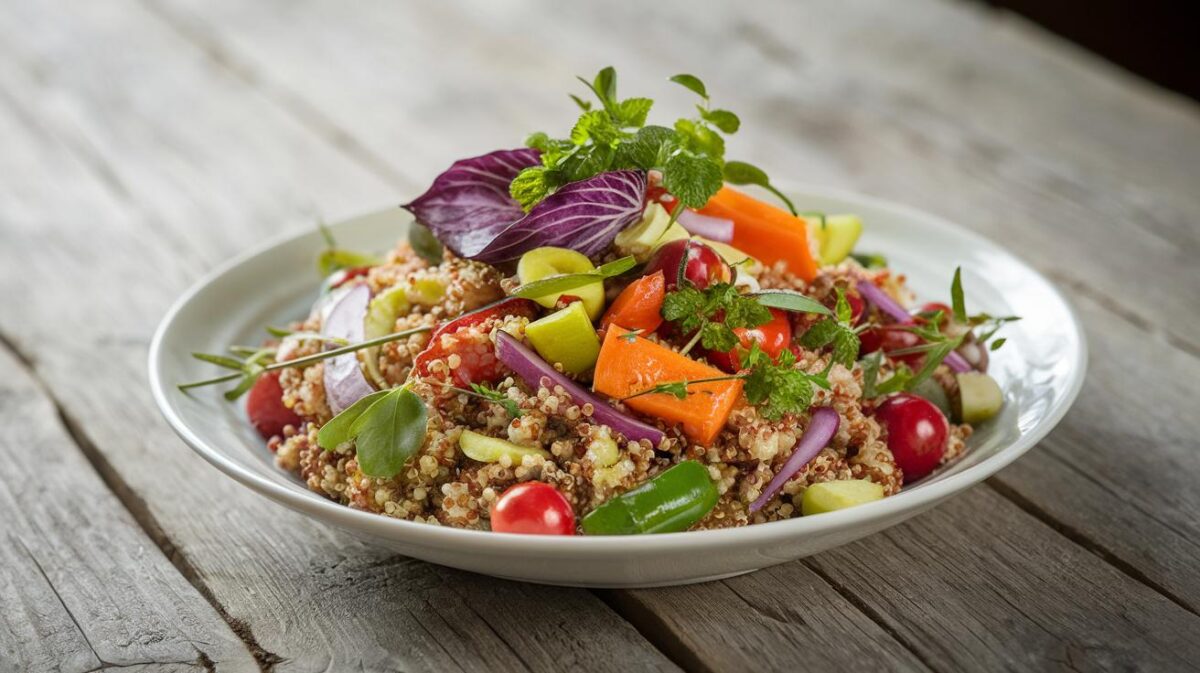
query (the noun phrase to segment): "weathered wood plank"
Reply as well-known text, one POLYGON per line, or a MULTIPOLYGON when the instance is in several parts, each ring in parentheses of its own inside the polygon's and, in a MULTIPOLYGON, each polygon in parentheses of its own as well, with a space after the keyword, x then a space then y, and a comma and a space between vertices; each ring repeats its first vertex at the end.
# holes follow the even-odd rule
POLYGON ((281 670, 551 670, 591 667, 613 670, 674 669, 634 629, 588 592, 502 582, 401 559, 273 506, 225 478, 188 452, 159 419, 144 384, 146 337, 171 300, 206 267, 289 223, 303 222, 298 207, 341 212, 388 200, 391 190, 330 147, 132 3, 75 4, 23 3, 0 16, 0 127, 5 138, 0 225, 5 248, 23 262, 0 269, 0 294, 22 299, 22 311, 0 314, 0 330, 29 355, 71 420, 94 447, 96 464, 155 537, 220 605, 256 650, 260 663, 281 670))
MULTIPOLYGON (((427 158, 435 168, 465 153, 501 145, 530 128, 558 128, 570 107, 548 83, 611 61, 618 65, 626 90, 662 90, 655 73, 694 69, 747 121, 734 146, 780 175, 849 186, 914 203, 999 239, 1061 282, 1078 303, 1104 296, 1105 308, 1087 307, 1083 315, 1097 353, 1105 353, 1101 381, 1093 373, 1078 408, 1036 454, 996 479, 997 487, 1081 543, 1192 608, 1200 585, 1193 561, 1197 506, 1186 482, 1196 471, 1191 425, 1172 422, 1196 361, 1174 347, 1195 351, 1196 312, 1187 309, 1200 278, 1186 271, 1200 231, 1191 216, 1200 202, 1192 184, 1200 149, 1200 126, 1193 106, 1123 78, 1020 24, 1000 24, 991 16, 948 4, 842 6, 757 4, 755 17, 731 16, 725 22, 674 11, 669 3, 640 8, 637 22, 608 7, 557 8, 554 29, 541 30, 536 46, 504 39, 540 7, 528 2, 525 13, 472 11, 452 15, 457 43, 473 53, 487 53, 499 71, 523 73, 502 80, 463 57, 441 65, 444 78, 426 83, 418 72, 421 55, 447 39, 440 30, 452 9, 403 16, 371 4, 342 20, 334 3, 314 2, 285 16, 290 30, 276 30, 278 7, 157 0, 168 20, 202 43, 215 44, 240 63, 253 64, 260 79, 355 134, 362 146, 401 149, 382 156, 399 168, 427 158), (338 74, 353 69, 364 51, 386 73, 367 90, 338 74), (449 105, 467 90, 490 102, 501 84, 510 92, 493 106, 449 105), (587 37, 596 34, 620 35, 621 48, 608 50, 587 37), (1135 452, 1121 448, 1133 426, 1146 438, 1135 452), (1134 424, 1121 409, 1158 409, 1134 424), (396 100, 385 118, 367 100, 396 100), (1131 359, 1147 374, 1131 382, 1127 372, 1131 359), (679 31, 660 31, 671 13, 679 31), (1113 515, 1111 501, 1134 502, 1113 515), (316 44, 294 36, 321 33, 316 44), (316 31, 334 22, 343 30, 316 31), (705 52, 696 43, 723 46, 705 52), (555 52, 551 63, 537 54, 555 52)), ((636 617, 667 623, 712 601, 680 599, 681 592, 638 592, 612 601, 636 617)), ((707 654, 732 656, 728 647, 707 654)))
POLYGON ((1054 530, 1037 524, 989 488, 977 488, 905 525, 848 546, 810 558, 808 564, 869 604, 886 626, 917 651, 926 662, 939 670, 1192 670, 1200 652, 1200 642, 1195 639, 1200 619, 1146 586, 1132 581, 1097 557, 1074 545, 1064 545, 1054 530))
POLYGON ((6 347, 0 344, 0 458, 5 466, 0 475, 0 606, 0 671, 89 671, 103 666, 176 665, 180 668, 239 671, 257 670, 251 654, 220 616, 157 549, 84 458, 61 423, 54 407, 30 374, 6 347))

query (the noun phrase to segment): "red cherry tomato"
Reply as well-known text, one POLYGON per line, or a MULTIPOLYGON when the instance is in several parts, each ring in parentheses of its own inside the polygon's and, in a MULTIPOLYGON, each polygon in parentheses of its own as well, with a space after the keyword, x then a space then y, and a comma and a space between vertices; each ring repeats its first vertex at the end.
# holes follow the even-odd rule
POLYGON ((781 352, 789 347, 792 337, 792 330, 790 317, 786 312, 771 308, 772 320, 762 325, 752 328, 737 328, 733 330, 740 340, 740 346, 725 352, 708 352, 707 357, 710 362, 727 372, 736 373, 741 367, 741 354, 748 350, 753 342, 758 342, 760 349, 775 361, 781 352))
POLYGON ((921 352, 892 355, 893 352, 916 347, 925 343, 922 338, 901 326, 897 325, 886 325, 867 329, 860 334, 860 356, 881 350, 893 359, 904 362, 912 366, 918 365, 925 356, 921 352))
POLYGON ((644 202, 647 205, 654 202, 661 204, 669 213, 673 213, 679 202, 677 198, 669 193, 661 184, 654 184, 649 186, 646 192, 644 202))
POLYGON ((666 282, 665 291, 670 292, 676 290, 680 283, 680 267, 683 266, 683 277, 698 289, 702 290, 716 283, 728 283, 732 281, 732 270, 720 255, 709 246, 691 239, 681 239, 668 242, 658 248, 645 267, 642 275, 649 275, 662 270, 666 282))
POLYGON ((356 267, 341 269, 330 275, 328 281, 328 285, 329 289, 335 289, 343 285, 350 280, 357 277, 364 276, 369 272, 372 267, 368 266, 356 267))
POLYGON ((514 485, 505 491, 492 506, 490 512, 492 530, 498 532, 552 535, 575 535, 575 516, 569 502, 556 488, 543 482, 532 481, 514 485))
POLYGON ((452 354, 458 354, 461 364, 451 372, 456 385, 467 388, 470 383, 495 382, 504 370, 494 351, 494 347, 487 339, 481 340, 477 334, 455 338, 458 332, 492 319, 510 315, 520 315, 531 318, 537 315, 537 305, 530 300, 522 298, 508 298, 461 316, 438 327, 432 334, 428 347, 414 358, 414 365, 421 376, 430 375, 429 364, 436 359, 445 360, 452 354))
POLYGON ((947 419, 936 406, 922 397, 901 392, 888 398, 875 410, 875 418, 887 429, 887 441, 896 463, 902 470, 906 484, 928 475, 937 467, 945 453, 949 429, 947 419))
POLYGON ((247 395, 246 408, 249 420, 264 439, 268 439, 276 435, 282 435, 284 426, 291 425, 298 428, 303 421, 293 410, 285 406, 282 399, 283 393, 279 378, 280 372, 274 371, 262 374, 247 395))

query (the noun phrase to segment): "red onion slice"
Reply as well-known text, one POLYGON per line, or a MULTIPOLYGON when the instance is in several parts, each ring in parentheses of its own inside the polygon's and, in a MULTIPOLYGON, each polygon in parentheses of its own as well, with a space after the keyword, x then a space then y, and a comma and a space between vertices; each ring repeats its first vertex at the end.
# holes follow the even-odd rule
POLYGON ((609 405, 606 401, 581 387, 523 345, 518 339, 503 331, 498 331, 496 342, 497 357, 532 388, 539 388, 541 379, 549 379, 553 385, 560 385, 579 406, 590 402, 594 409, 592 417, 598 422, 609 426, 631 441, 649 440, 654 447, 659 446, 666 435, 656 427, 628 416, 609 405))
MULTIPOLYGON (((349 353, 324 361, 324 383, 326 399, 334 416, 363 397, 376 391, 363 375, 356 353, 349 353)), ((321 331, 323 335, 355 343, 364 339, 364 322, 370 297, 370 288, 363 283, 351 288, 329 307, 321 331)))
MULTIPOLYGON (((856 285, 857 289, 864 299, 872 304, 878 309, 894 319, 898 324, 911 324, 913 319, 909 312, 884 291, 873 283, 867 280, 859 280, 856 285)), ((971 366, 963 356, 955 351, 951 351, 942 361, 953 370, 960 373, 973 370, 971 366)))
POLYGON ((840 424, 840 415, 831 407, 821 407, 813 411, 810 422, 794 448, 791 456, 780 471, 769 483, 764 491, 749 507, 750 513, 755 513, 768 503, 782 488, 787 482, 818 455, 821 450, 827 446, 836 433, 840 424))
POLYGON ((713 241, 725 243, 731 242, 733 238, 734 224, 732 220, 708 216, 689 209, 684 208, 677 217, 678 223, 691 234, 713 241))

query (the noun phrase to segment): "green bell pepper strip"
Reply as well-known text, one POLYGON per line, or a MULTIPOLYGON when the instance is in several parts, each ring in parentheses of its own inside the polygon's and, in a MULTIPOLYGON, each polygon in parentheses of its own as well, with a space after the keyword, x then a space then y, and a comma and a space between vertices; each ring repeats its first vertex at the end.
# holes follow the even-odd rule
POLYGON ((608 535, 679 532, 687 529, 711 511, 718 499, 718 490, 710 478, 707 468, 698 462, 688 460, 675 465, 652 479, 598 507, 583 518, 581 526, 585 534, 608 535))

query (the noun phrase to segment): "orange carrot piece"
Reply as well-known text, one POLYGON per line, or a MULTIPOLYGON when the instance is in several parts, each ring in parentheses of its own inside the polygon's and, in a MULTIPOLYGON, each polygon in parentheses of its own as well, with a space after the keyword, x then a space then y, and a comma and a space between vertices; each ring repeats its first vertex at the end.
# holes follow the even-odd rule
POLYGON ((601 330, 605 331, 610 325, 615 325, 632 330, 642 330, 650 332, 658 328, 662 321, 661 310, 665 295, 665 278, 660 270, 653 274, 642 277, 629 284, 613 302, 601 320, 601 330))
MULTIPOLYGON (((593 388, 596 392, 619 399, 641 392, 661 383, 727 376, 724 372, 703 364, 644 338, 635 336, 616 324, 607 333, 595 369, 593 388)), ((663 393, 648 394, 626 400, 625 404, 638 412, 682 425, 683 433, 695 443, 708 447, 724 427, 731 411, 741 394, 743 382, 739 379, 701 383, 688 386, 686 399, 681 400, 672 395, 663 393)))
POLYGON ((730 244, 770 266, 781 260, 785 261, 789 271, 810 283, 817 273, 818 265, 810 248, 807 225, 804 219, 726 186, 713 196, 699 212, 715 217, 732 220, 734 224, 733 238, 730 244))

